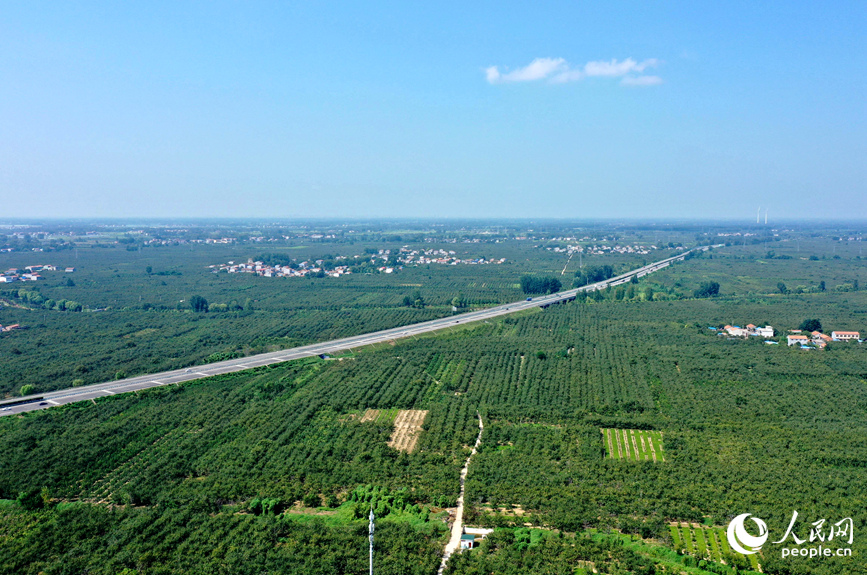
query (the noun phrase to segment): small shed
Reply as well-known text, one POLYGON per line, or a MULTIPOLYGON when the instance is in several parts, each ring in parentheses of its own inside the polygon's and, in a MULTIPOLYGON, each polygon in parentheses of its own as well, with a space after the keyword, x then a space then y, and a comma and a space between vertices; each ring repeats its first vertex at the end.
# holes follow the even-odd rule
POLYGON ((461 534, 460 547, 462 549, 470 549, 474 548, 476 535, 471 534, 461 534))

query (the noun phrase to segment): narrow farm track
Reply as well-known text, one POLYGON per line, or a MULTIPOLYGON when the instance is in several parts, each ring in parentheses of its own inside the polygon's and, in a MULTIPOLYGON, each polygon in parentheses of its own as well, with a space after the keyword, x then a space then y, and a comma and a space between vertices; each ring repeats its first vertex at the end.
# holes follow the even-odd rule
POLYGON ((623 452, 621 445, 621 442, 620 435, 615 428, 614 433, 617 444, 618 458, 618 459, 622 459, 624 457, 623 452))
POLYGON ((624 429, 622 434, 623 436, 623 450, 626 454, 626 459, 631 459, 633 454, 629 452, 629 433, 624 429))
POLYGON ((459 549, 461 536, 463 532, 463 521, 464 501, 465 483, 471 458, 476 454, 481 442, 483 430, 483 422, 480 414, 477 414, 479 421, 479 432, 475 443, 472 450, 465 463, 460 475, 460 491, 457 503, 457 509, 454 523, 452 527, 450 540, 446 546, 445 550, 437 575, 442 575, 444 571, 449 558, 453 553, 459 549))

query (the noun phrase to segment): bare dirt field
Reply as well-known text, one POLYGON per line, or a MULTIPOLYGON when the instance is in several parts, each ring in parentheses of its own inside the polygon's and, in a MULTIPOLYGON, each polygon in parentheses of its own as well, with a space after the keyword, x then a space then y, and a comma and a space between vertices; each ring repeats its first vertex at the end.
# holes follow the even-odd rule
POLYGON ((422 430, 422 425, 428 413, 428 410, 400 410, 397 415, 394 421, 394 429, 388 445, 396 449, 408 452, 412 452, 415 448, 419 436, 422 430))

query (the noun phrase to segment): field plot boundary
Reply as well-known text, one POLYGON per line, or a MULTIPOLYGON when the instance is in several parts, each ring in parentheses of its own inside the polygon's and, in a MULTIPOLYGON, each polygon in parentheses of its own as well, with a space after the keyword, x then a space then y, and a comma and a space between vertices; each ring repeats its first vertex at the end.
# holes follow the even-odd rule
POLYGON ((623 459, 631 461, 665 461, 663 446, 663 432, 656 430, 648 430, 617 428, 600 428, 606 453, 606 458, 613 459, 623 459))

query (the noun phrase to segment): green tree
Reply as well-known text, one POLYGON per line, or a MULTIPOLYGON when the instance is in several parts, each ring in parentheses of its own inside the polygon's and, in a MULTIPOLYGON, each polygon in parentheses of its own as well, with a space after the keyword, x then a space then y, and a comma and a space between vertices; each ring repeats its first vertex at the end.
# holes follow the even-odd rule
POLYGON ((777 287, 781 294, 786 294, 788 293, 788 289, 785 283, 781 282, 778 282, 777 287))
POLYGON ((700 284, 699 288, 694 291, 694 296, 697 298, 701 298, 712 297, 718 295, 720 290, 720 284, 714 281, 707 281, 700 284))
POLYGON ((32 510, 41 509, 44 505, 44 500, 42 496, 43 488, 31 488, 27 490, 20 492, 17 498, 17 501, 21 507, 27 510, 32 510))
POLYGON ((208 302, 205 298, 199 295, 195 295, 190 298, 190 305, 193 310, 197 312, 207 312, 209 307, 208 302))
POLYGON ((806 319, 800 324, 799 328, 800 330, 812 332, 813 331, 822 331, 822 325, 819 319, 806 319))
POLYGON ((524 294, 553 293, 558 292, 562 287, 560 280, 554 277, 545 277, 529 275, 525 275, 520 278, 521 288, 524 294))
POLYGON ((426 304, 424 299, 421 294, 417 289, 412 295, 412 306, 420 309, 424 308, 426 304))
POLYGON ((22 386, 20 390, 20 392, 21 396, 25 396, 33 394, 35 390, 35 386, 31 384, 27 384, 23 386, 22 386))

